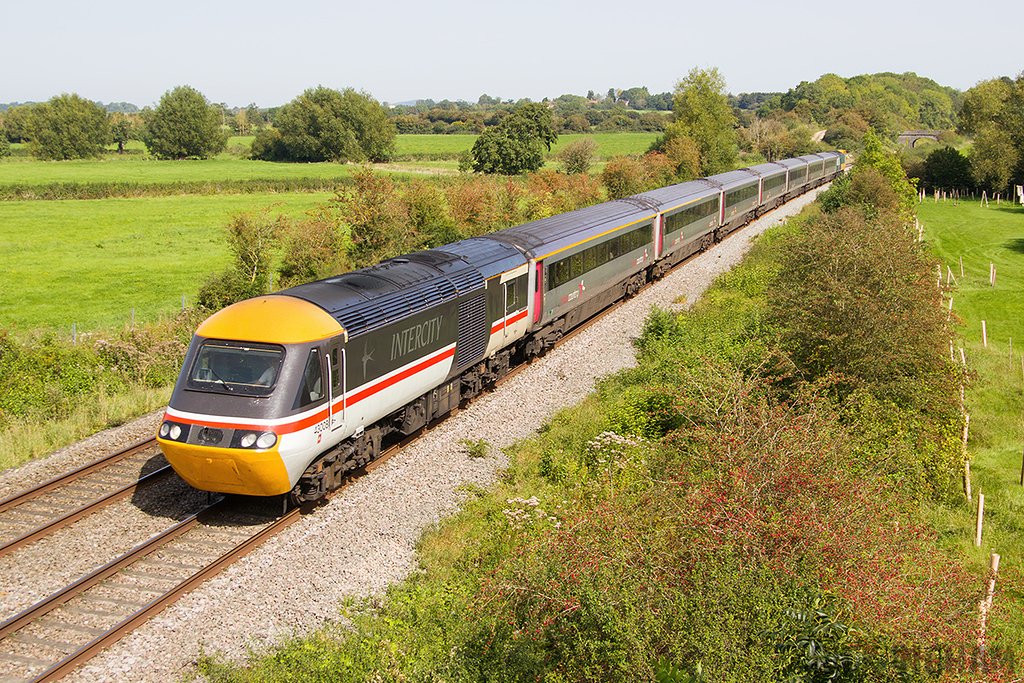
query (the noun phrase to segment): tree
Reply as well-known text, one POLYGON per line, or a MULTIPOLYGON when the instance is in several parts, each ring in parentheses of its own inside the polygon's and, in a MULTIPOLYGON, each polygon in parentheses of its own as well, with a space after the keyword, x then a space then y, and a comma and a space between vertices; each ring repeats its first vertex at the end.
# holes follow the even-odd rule
POLYGON ((131 139, 137 139, 138 133, 137 123, 138 119, 138 115, 131 115, 118 112, 110 115, 109 121, 112 141, 118 144, 118 153, 124 153, 126 143, 131 139))
POLYGON ((994 193, 1002 192, 1009 186, 1021 159, 1021 151, 1015 144, 1008 132, 996 125, 989 125, 976 132, 970 158, 971 158, 974 176, 978 183, 989 188, 994 193))
POLYGON ((3 113, 3 126, 8 140, 13 143, 23 143, 29 140, 31 125, 33 105, 12 106, 3 113))
POLYGON ((634 157, 628 156, 617 156, 608 161, 601 174, 601 179, 606 188, 609 199, 621 199, 647 190, 650 182, 650 177, 644 165, 634 157))
POLYGON ((819 196, 821 207, 827 214, 835 214, 847 208, 854 208, 871 220, 881 219, 906 226, 913 222, 917 203, 917 179, 909 179, 900 162, 898 155, 886 150, 874 130, 870 128, 864 136, 864 151, 858 158, 853 170, 837 179, 828 190, 819 196))
POLYGON ((1002 192, 1008 185, 1024 183, 1024 72, 1014 82, 1007 78, 990 80, 978 84, 965 93, 958 132, 974 135, 974 145, 970 153, 974 176, 978 183, 986 186, 994 192, 1002 192))
POLYGON ((288 160, 288 153, 286 148, 280 131, 276 127, 259 131, 251 145, 251 159, 274 162, 288 160))
POLYGON ((728 170, 732 167, 735 156, 733 149, 735 118, 726 96, 724 79, 717 68, 702 70, 694 67, 687 76, 676 84, 673 111, 675 120, 666 127, 665 143, 674 137, 690 137, 696 145, 700 159, 700 176, 707 176, 728 170))
POLYGON ((528 103, 519 106, 496 126, 485 130, 474 144, 471 153, 474 160, 473 171, 509 175, 516 175, 538 170, 543 164, 543 146, 548 150, 557 139, 551 112, 545 105, 538 103, 528 103))
POLYGON ((933 150, 926 159, 922 178, 926 186, 934 188, 957 189, 965 189, 973 187, 974 182, 970 160, 957 150, 949 146, 933 150))
POLYGON ((246 109, 246 120, 249 126, 256 128, 258 130, 265 122, 265 116, 260 111, 255 103, 250 103, 246 109))
POLYGON ((895 194, 898 210, 904 222, 908 224, 913 220, 917 202, 916 180, 912 181, 908 179, 896 154, 886 151, 882 144, 880 139, 873 129, 869 129, 864 138, 864 151, 857 160, 856 170, 862 170, 868 168, 873 168, 878 171, 887 182, 895 194))
POLYGON ((145 109, 142 114, 145 125, 143 140, 150 153, 160 159, 209 158, 226 149, 228 133, 221 128, 222 108, 210 104, 202 94, 190 86, 178 86, 174 90, 166 92, 155 110, 145 109))
POLYGON ((308 162, 334 161, 339 162, 387 161, 393 154, 397 130, 384 108, 369 95, 349 88, 341 92, 320 86, 306 91, 279 111, 276 122, 284 152, 284 160, 308 162))
POLYGON ((61 160, 100 157, 109 138, 109 126, 106 112, 96 104, 75 94, 64 94, 51 99, 46 103, 34 105, 31 110, 29 129, 29 147, 33 155, 41 159, 61 160))

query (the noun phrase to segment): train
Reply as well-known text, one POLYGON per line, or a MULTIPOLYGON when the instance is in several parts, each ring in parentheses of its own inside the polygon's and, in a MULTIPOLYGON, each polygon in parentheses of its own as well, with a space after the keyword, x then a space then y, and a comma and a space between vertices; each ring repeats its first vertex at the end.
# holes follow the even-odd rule
POLYGON ((766 163, 645 192, 387 260, 376 265, 235 303, 211 315, 196 329, 158 431, 158 442, 169 464, 193 488, 212 492, 281 498, 294 506, 322 499, 351 472, 379 456, 383 440, 409 435, 447 414, 505 376, 516 363, 545 353, 567 332, 617 300, 629 297, 691 255, 705 250, 756 217, 844 172, 848 160, 841 150, 766 163))

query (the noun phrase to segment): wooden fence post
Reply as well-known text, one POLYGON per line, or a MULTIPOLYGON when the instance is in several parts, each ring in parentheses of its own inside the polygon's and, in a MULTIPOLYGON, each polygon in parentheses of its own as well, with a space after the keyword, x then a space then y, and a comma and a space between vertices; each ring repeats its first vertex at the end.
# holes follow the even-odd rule
POLYGON ((967 445, 969 433, 969 423, 970 419, 969 414, 964 412, 964 426, 962 438, 962 455, 965 464, 964 467, 965 491, 966 497, 969 502, 972 500, 972 493, 970 467, 970 461, 967 452, 967 445))
POLYGON ((977 510, 976 532, 975 539, 975 544, 978 548, 981 546, 983 525, 984 499, 984 494, 979 492, 979 500, 977 510))
POLYGON ((992 553, 990 561, 990 576, 985 597, 979 604, 979 633, 978 637, 979 655, 984 658, 985 639, 987 628, 987 618, 993 602, 996 579, 999 567, 1000 557, 997 553, 992 553))

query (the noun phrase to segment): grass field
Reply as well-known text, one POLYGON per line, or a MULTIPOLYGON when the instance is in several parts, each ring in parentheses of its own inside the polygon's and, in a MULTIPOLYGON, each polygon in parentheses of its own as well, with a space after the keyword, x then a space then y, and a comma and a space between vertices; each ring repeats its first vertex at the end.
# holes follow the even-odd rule
POLYGON ((334 163, 300 164, 284 164, 225 157, 207 160, 161 161, 137 155, 120 156, 113 154, 98 160, 79 160, 56 162, 43 162, 21 158, 10 158, 0 163, 0 185, 46 185, 56 183, 90 183, 113 182, 149 184, 161 184, 181 181, 196 182, 213 182, 231 180, 309 178, 324 179, 344 178, 351 175, 351 167, 334 163))
MULTIPOLYGON (((943 264, 943 280, 952 272, 957 281, 953 292, 953 312, 964 322, 955 345, 964 347, 969 368, 975 374, 966 392, 966 407, 971 417, 968 450, 971 469, 973 498, 960 509, 935 509, 933 523, 949 545, 957 546, 971 558, 980 574, 987 570, 991 552, 1001 554, 1001 568, 1019 575, 1024 567, 1024 492, 1020 482, 1024 441, 1024 314, 1024 208, 992 203, 984 209, 975 201, 934 203, 930 199, 920 205, 918 211, 926 239, 943 264), (985 495, 985 524, 981 548, 974 545, 974 526, 979 492, 985 495), (996 286, 989 285, 990 262, 996 264, 996 286), (982 340, 982 320, 986 323, 988 347, 982 340), (963 258, 963 276, 959 268, 963 258)), ((1024 616, 1017 607, 1007 616, 1008 628, 1024 639, 1024 616)), ((1020 606, 1024 596, 1010 594, 997 599, 1020 606)))
MULTIPOLYGON (((298 216, 330 198, 326 193, 177 196, 122 199, 0 202, 0 327, 35 328, 43 325, 70 332, 73 323, 79 332, 130 323, 133 309, 136 321, 151 320, 181 307, 183 295, 189 305, 208 276, 223 269, 229 258, 221 232, 232 214, 274 206, 273 212, 298 216)), ((281 164, 240 159, 236 153, 253 138, 232 138, 229 144, 235 150, 206 161, 158 161, 141 154, 109 154, 100 160, 41 162, 20 156, 0 160, 0 186, 43 186, 60 183, 136 183, 143 186, 173 183, 302 178, 331 179, 349 177, 357 166, 333 164, 281 164)), ((476 136, 413 135, 398 137, 399 154, 455 154, 471 148, 476 136)), ((627 133, 595 135, 601 157, 644 152, 656 135, 627 133)), ((415 162, 416 170, 394 165, 390 170, 455 171, 458 163, 451 161, 415 162)), ((555 151, 582 136, 561 136, 555 151)), ((130 150, 140 152, 140 143, 131 143, 130 150)))
MULTIPOLYGON (((549 153, 555 155, 574 141, 584 137, 593 138, 598 145, 597 156, 604 159, 616 156, 630 154, 643 154, 659 135, 655 133, 603 133, 591 135, 561 135, 549 153)), ((419 155, 457 155, 472 148, 477 136, 471 135, 400 135, 397 140, 396 156, 419 155)))
POLYGON ((40 201, 0 202, 0 328, 15 326, 21 329, 49 326, 70 332, 73 322, 79 332, 125 324, 131 321, 133 307, 137 321, 156 319, 161 314, 181 309, 183 294, 189 306, 208 276, 223 269, 230 258, 221 232, 232 214, 245 211, 256 212, 272 206, 272 211, 297 217, 333 196, 326 193, 167 197, 73 201, 40 201))

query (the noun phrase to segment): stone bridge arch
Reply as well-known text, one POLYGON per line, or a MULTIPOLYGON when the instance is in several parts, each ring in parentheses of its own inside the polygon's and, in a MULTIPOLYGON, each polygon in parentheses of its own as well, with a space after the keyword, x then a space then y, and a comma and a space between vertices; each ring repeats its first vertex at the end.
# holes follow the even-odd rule
POLYGON ((912 149, 920 139, 930 139, 938 142, 940 134, 945 131, 939 130, 907 130, 897 137, 897 141, 908 148, 912 149))

